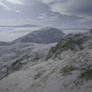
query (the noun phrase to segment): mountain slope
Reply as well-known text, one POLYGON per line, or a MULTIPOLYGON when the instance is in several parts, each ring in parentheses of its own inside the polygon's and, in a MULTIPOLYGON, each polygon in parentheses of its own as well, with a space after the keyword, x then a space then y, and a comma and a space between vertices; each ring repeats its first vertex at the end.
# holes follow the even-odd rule
MULTIPOLYGON (((81 34, 76 34, 68 35, 61 40, 54 48, 55 48, 53 53, 50 58, 46 62, 44 59, 40 60, 39 61, 39 62, 34 65, 31 65, 29 64, 25 67, 20 70, 13 73, 8 76, 0 81, 0 91, 3 92, 62 92, 91 92, 92 90, 92 34, 88 33, 85 33, 81 34), (56 56, 54 59, 53 57, 56 55, 56 56)), ((51 49, 50 51, 52 51, 51 49)))
POLYGON ((62 38, 63 38, 65 34, 60 30, 56 28, 45 28, 41 29, 37 31, 35 31, 29 34, 14 41, 15 42, 21 42, 28 43, 26 42, 40 43, 53 43, 57 42, 62 38))
POLYGON ((13 72, 20 69, 23 65, 24 66, 29 63, 34 64, 40 60, 38 59, 43 59, 47 54, 49 50, 54 44, 44 44, 28 43, 18 43, 14 44, 6 46, 0 46, 0 79, 1 79, 13 72))
POLYGON ((11 43, 0 41, 0 46, 6 46, 10 44, 11 43))
POLYGON ((90 47, 86 45, 91 44, 92 38, 92 34, 88 33, 82 33, 84 34, 80 33, 79 33, 77 34, 70 34, 66 36, 62 39, 60 40, 58 44, 54 47, 51 48, 46 58, 47 59, 52 58, 50 57, 56 58, 58 56, 64 51, 70 50, 75 51, 83 50, 85 48, 90 47))

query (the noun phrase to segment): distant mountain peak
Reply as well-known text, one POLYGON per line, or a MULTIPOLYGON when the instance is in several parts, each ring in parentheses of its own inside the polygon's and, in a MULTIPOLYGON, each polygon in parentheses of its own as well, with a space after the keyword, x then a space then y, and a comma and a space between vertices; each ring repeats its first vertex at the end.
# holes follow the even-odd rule
POLYGON ((57 42, 62 38, 63 38, 65 34, 62 32, 63 31, 57 28, 47 27, 45 28, 43 28, 39 30, 35 31, 32 32, 27 35, 20 38, 14 41, 15 42, 27 42, 38 43, 42 43, 46 44, 49 43, 53 43, 57 42))

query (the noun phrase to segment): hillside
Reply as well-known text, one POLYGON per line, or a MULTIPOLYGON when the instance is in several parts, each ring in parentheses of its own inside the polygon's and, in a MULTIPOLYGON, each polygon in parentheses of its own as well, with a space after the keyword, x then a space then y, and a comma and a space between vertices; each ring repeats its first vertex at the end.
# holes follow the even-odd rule
POLYGON ((11 43, 0 41, 0 46, 6 46, 10 44, 11 43))
POLYGON ((75 34, 70 34, 66 36, 62 39, 60 40, 58 44, 54 47, 51 48, 47 56, 47 59, 52 58, 50 57, 55 58, 58 56, 64 51, 71 50, 76 52, 84 49, 89 47, 88 43, 89 44, 91 44, 92 38, 92 34, 90 33, 79 33, 75 34))
POLYGON ((16 70, 21 68, 21 66, 24 66, 29 63, 34 64, 37 62, 38 62, 39 59, 42 59, 47 55, 50 48, 55 45, 55 43, 53 44, 44 44, 28 43, 18 43, 14 44, 6 46, 0 46, 0 79, 5 78, 3 77, 7 76, 7 71, 9 75, 11 73, 14 71, 16 71, 16 70))
POLYGON ((1 80, 0 83, 0 91, 3 92, 62 92, 91 92, 92 90, 92 33, 88 32, 86 33, 70 34, 66 36, 57 43, 55 46, 55 43, 51 49, 50 49, 48 54, 42 59, 41 58, 38 60, 40 61, 35 64, 28 63, 20 69, 10 74, 6 77, 1 80))
POLYGON ((53 43, 57 42, 62 38, 63 38, 65 34, 60 30, 56 28, 50 28, 46 27, 48 28, 43 28, 39 30, 35 31, 32 32, 27 35, 20 38, 14 41, 14 43, 20 42, 24 43, 22 42, 26 43, 28 42, 39 43, 45 43, 45 44, 49 43, 53 43))

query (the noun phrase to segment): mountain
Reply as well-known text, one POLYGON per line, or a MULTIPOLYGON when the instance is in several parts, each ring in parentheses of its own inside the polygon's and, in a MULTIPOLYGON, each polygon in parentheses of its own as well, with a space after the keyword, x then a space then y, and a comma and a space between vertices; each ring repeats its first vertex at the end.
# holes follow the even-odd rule
POLYGON ((64 51, 70 50, 75 51, 79 51, 89 47, 90 48, 88 44, 91 44, 92 39, 92 35, 91 30, 90 32, 82 33, 73 34, 69 34, 59 41, 59 42, 56 46, 51 48, 47 56, 47 59, 52 58, 52 57, 55 58, 58 56, 64 51))
POLYGON ((10 44, 11 43, 0 41, 0 46, 6 46, 10 44))
POLYGON ((91 92, 92 90, 92 32, 85 32, 87 33, 69 34, 67 35, 63 38, 56 44, 53 44, 50 50, 49 46, 50 48, 49 44, 40 45, 38 47, 37 43, 35 47, 35 45, 23 45, 25 46, 21 45, 26 43, 23 43, 19 45, 15 45, 15 44, 11 47, 10 48, 13 48, 10 50, 9 49, 6 51, 9 51, 16 50, 17 48, 16 54, 21 55, 16 61, 11 64, 12 65, 8 67, 6 72, 7 72, 3 79, 0 80, 0 91, 3 92, 91 92), (39 55, 42 55, 45 57, 40 57, 39 59, 39 55), (22 63, 27 62, 29 63, 24 64, 22 63), (49 52, 46 50, 49 48, 49 52), (45 53, 44 55, 45 51, 47 51, 46 54, 45 53), (32 57, 35 57, 33 60, 32 57), (31 48, 30 47, 30 46, 33 46, 31 48), (25 54, 23 53, 24 50, 25 54), (20 51, 21 51, 22 51, 21 54, 20 51), (35 48, 34 50, 32 49, 35 48), (19 49, 19 52, 17 52, 18 51, 19 49), (25 55, 26 53, 26 57, 25 55))
POLYGON ((20 69, 20 68, 22 65, 25 66, 25 64, 32 63, 30 64, 34 64, 38 62, 40 58, 41 59, 44 58, 48 53, 49 49, 57 43, 51 44, 44 44, 28 43, 15 43, 17 44, 4 45, 0 46, 0 79, 1 79, 7 75, 7 70, 8 72, 8 74, 13 72, 19 69, 20 69))
POLYGON ((49 43, 53 43, 57 42, 62 38, 63 38, 65 34, 60 30, 56 28, 50 28, 46 27, 48 28, 44 28, 37 31, 32 32, 29 34, 18 39, 14 41, 14 43, 18 42, 22 42, 27 43, 27 42, 40 43, 45 43, 45 44, 49 43))

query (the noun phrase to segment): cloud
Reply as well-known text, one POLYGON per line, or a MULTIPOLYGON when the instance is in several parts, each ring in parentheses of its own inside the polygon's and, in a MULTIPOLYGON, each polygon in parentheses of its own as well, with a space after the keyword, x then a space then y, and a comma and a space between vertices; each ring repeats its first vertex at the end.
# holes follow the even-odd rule
POLYGON ((18 38, 27 34, 29 33, 27 32, 0 32, 0 41, 12 41, 18 38))
MULTIPOLYGON (((20 11, 16 9, 13 9, 13 7, 9 7, 11 6, 4 1, 0 1, 0 6, 6 10, 8 10, 10 14, 10 10, 12 12, 20 13, 20 11)), ((1 13, 3 11, 4 13, 5 11, 1 9, 1 13)))
POLYGON ((1 6, 8 10, 11 10, 11 8, 10 8, 6 5, 4 3, 0 2, 0 6, 1 6))
POLYGON ((52 12, 57 12, 63 15, 68 15, 71 16, 69 15, 74 16, 83 17, 92 19, 92 0, 49 0, 51 1, 47 0, 39 0, 46 4, 48 4, 51 9, 52 12))
MULTIPOLYGON (((53 3, 55 0, 38 0, 46 4, 50 4, 50 3, 53 3)), ((56 0, 57 1, 57 0, 56 0)))
POLYGON ((23 3, 24 5, 23 0, 5 0, 8 2, 12 4, 17 4, 22 5, 23 3))
POLYGON ((73 25, 73 26, 84 24, 86 19, 87 22, 87 20, 91 20, 92 16, 92 1, 90 0, 2 0, 1 3, 2 1, 4 5, 0 5, 3 6, 6 10, 0 8, 0 19, 3 19, 3 22, 4 20, 6 24, 8 20, 12 22, 8 22, 11 23, 18 24, 23 22, 24 23, 30 23, 34 24, 49 25, 56 26, 56 25, 60 26, 64 25, 65 26, 70 25, 68 26, 73 25), (12 10, 8 11, 7 10, 9 9, 8 8, 12 10), (15 19, 16 21, 16 22, 14 21, 15 19))

